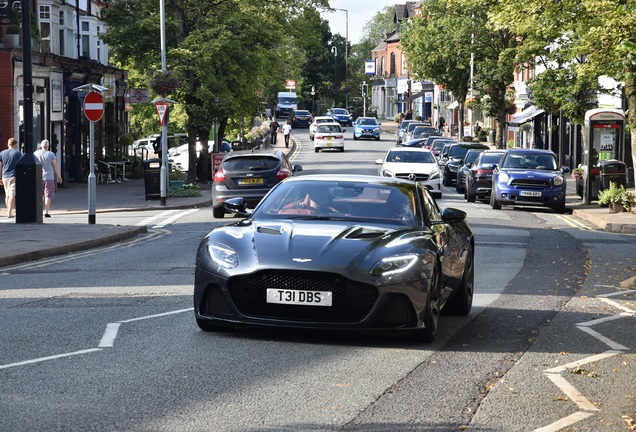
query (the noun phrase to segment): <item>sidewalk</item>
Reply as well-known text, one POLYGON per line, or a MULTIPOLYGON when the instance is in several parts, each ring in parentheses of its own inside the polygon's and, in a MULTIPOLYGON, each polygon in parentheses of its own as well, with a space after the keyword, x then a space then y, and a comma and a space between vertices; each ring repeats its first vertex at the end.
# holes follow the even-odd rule
MULTIPOLYGON (((211 203, 211 185, 204 184, 199 198, 167 198, 165 207, 160 205, 160 200, 146 200, 144 179, 130 179, 122 183, 98 184, 96 188, 96 224, 88 225, 88 216, 85 224, 73 224, 47 223, 50 219, 44 219, 42 224, 16 224, 15 219, 7 220, 4 205, 0 211, 0 267, 38 259, 96 247, 124 240, 146 232, 147 227, 125 226, 116 226, 100 224, 100 213, 119 211, 137 211, 209 207, 211 203)), ((575 193, 574 181, 568 178, 568 192, 567 207, 573 210, 572 215, 606 231, 627 234, 636 234, 636 212, 626 213, 610 214, 608 209, 595 204, 583 205, 581 200, 575 193)), ((50 211, 53 219, 65 214, 88 214, 88 185, 83 183, 60 188, 57 192, 50 211)), ((395 133, 395 122, 385 121, 381 127, 386 134, 395 133)), ((286 150, 280 133, 276 148, 289 152, 294 152, 294 144, 286 150)))

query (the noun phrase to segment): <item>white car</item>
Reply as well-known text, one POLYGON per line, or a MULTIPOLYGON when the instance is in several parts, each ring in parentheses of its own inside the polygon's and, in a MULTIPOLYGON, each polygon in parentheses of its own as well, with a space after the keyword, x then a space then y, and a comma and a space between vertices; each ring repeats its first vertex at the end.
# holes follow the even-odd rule
POLYGON ((316 116, 313 120, 309 127, 309 136, 310 140, 313 140, 316 132, 316 128, 317 128, 319 124, 328 123, 333 123, 336 121, 330 116, 316 116))
POLYGON ((317 126, 314 138, 314 149, 316 153, 324 149, 335 149, 344 152, 344 131, 339 123, 331 123, 322 123, 317 126))
MULTIPOLYGON (((172 148, 168 149, 168 160, 173 166, 178 167, 183 171, 189 171, 189 158, 188 143, 172 148)), ((201 143, 197 141, 196 145, 197 155, 197 159, 203 147, 201 143)))
POLYGON ((390 177, 408 179, 419 183, 426 188, 437 198, 441 198, 442 194, 441 186, 442 184, 442 175, 436 159, 431 151, 423 148, 411 147, 395 147, 387 152, 383 159, 378 159, 374 162, 380 166, 378 170, 378 175, 384 177, 390 177))

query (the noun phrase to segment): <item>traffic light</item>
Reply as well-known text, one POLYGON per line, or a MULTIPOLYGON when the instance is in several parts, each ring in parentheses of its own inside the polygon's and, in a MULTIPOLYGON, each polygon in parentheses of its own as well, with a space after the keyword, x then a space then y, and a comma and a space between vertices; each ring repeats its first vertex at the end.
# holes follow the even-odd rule
POLYGON ((362 96, 365 97, 367 96, 368 88, 368 84, 364 83, 362 85, 362 96))

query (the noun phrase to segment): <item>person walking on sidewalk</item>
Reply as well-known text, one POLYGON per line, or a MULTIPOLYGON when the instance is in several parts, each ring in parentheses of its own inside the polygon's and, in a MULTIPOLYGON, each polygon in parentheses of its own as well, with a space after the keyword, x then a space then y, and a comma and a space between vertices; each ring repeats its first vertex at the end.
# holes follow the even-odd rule
POLYGON ((7 217, 11 218, 15 216, 13 212, 13 208, 15 203, 15 185, 16 165, 22 154, 17 148, 17 141, 13 137, 8 140, 8 148, 0 152, 0 169, 2 173, 2 181, 5 193, 5 203, 7 210, 7 217))
POLYGON ((50 149, 49 141, 45 139, 40 143, 40 149, 34 152, 34 157, 39 160, 42 165, 42 174, 43 194, 45 217, 50 218, 49 209, 55 194, 56 187, 55 182, 62 184, 62 179, 56 156, 50 149))
POLYGON ((284 125, 283 128, 283 132, 285 144, 285 147, 288 149, 289 145, 290 136, 292 128, 289 118, 284 125))
POLYGON ((278 130, 280 126, 281 125, 277 122, 276 117, 273 117, 271 122, 270 125, 271 141, 271 145, 274 146, 277 144, 277 138, 278 130))

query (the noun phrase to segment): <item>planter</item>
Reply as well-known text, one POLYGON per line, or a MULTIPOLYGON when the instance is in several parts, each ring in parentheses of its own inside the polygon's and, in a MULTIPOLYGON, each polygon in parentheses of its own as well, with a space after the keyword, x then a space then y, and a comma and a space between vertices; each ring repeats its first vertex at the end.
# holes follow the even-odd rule
POLYGON ((18 34, 6 34, 4 38, 5 44, 7 48, 16 49, 16 48, 20 48, 20 35, 18 34))
POLYGON ((610 203, 608 204, 609 212, 612 213, 620 213, 625 211, 624 206, 620 203, 610 203))
POLYGON ((169 182, 169 186, 172 188, 182 188, 184 183, 184 181, 182 180, 170 180, 169 182))

